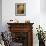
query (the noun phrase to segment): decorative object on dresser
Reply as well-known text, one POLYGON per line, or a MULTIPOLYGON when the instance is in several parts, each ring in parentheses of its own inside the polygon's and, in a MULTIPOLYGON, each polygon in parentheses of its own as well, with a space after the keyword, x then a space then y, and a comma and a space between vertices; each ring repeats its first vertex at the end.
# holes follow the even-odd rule
POLYGON ((11 32, 12 37, 12 41, 15 43, 14 46, 16 45, 21 46, 33 46, 33 29, 32 31, 33 26, 32 28, 33 23, 6 23, 10 26, 8 27, 10 32, 11 32))
POLYGON ((11 23, 18 23, 20 22, 16 19, 11 19, 11 20, 7 22, 11 23))

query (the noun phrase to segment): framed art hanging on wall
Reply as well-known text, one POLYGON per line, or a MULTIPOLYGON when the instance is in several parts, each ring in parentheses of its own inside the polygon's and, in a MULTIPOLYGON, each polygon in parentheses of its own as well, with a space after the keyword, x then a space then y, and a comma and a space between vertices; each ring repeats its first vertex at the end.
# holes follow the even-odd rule
POLYGON ((26 3, 16 3, 15 6, 15 15, 18 16, 25 16, 26 14, 26 3))

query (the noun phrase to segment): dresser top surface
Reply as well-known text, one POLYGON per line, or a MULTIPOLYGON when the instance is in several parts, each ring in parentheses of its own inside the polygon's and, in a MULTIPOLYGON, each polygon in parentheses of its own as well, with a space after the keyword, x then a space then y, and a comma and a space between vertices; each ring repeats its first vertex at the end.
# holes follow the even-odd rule
POLYGON ((6 23, 9 25, 20 24, 18 25, 29 24, 33 25, 35 23, 6 23))

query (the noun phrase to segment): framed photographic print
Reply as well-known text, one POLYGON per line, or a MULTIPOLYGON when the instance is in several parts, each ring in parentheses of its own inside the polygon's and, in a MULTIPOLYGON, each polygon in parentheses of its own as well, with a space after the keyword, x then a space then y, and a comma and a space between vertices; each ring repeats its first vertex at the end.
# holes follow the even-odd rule
POLYGON ((25 16, 26 14, 26 3, 16 3, 15 6, 15 15, 18 16, 25 16))

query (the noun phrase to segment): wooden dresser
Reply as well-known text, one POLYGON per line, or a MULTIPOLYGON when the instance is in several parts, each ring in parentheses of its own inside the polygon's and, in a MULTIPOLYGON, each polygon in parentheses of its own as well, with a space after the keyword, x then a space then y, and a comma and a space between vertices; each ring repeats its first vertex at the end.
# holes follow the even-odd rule
POLYGON ((31 29, 33 29, 32 25, 34 24, 32 23, 6 23, 10 26, 8 27, 10 32, 12 33, 12 37, 13 41, 20 43, 24 43, 23 44, 22 46, 33 46, 33 30, 31 29))

